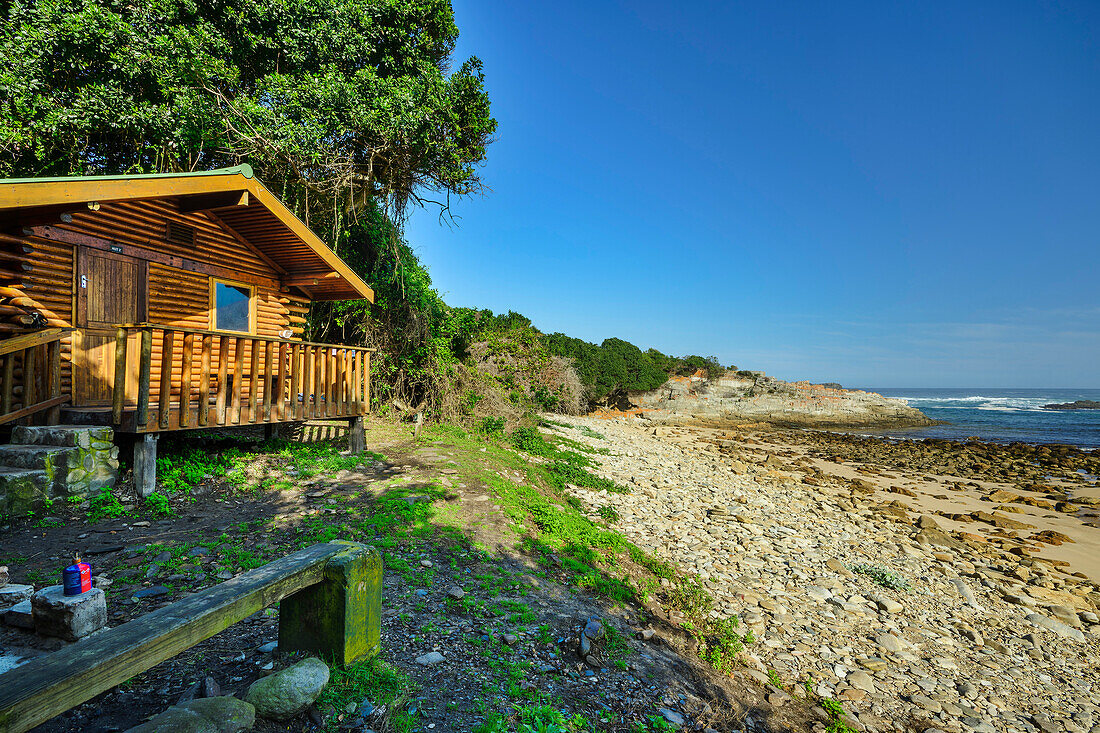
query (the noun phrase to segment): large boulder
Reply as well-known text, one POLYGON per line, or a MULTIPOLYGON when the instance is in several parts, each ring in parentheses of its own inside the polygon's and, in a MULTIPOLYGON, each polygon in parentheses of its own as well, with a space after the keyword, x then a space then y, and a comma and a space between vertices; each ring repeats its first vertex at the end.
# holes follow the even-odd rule
POLYGON ((258 714, 266 718, 277 720, 287 720, 307 710, 319 696, 329 681, 329 667, 318 658, 308 658, 286 669, 259 680, 252 684, 245 696, 245 700, 254 705, 258 714))
POLYGON ((238 733, 252 728, 255 722, 256 708, 251 704, 233 697, 200 698, 172 707, 143 724, 130 729, 125 733, 238 733))

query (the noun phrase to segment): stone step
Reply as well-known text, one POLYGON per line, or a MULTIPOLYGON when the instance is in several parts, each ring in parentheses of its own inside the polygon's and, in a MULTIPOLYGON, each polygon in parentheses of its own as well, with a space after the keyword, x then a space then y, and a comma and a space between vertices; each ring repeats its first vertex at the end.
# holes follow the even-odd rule
POLYGON ((34 509, 50 496, 49 479, 44 470, 38 470, 0 466, 0 518, 7 516, 21 516, 34 509))
POLYGON ((50 445, 22 445, 13 444, 0 447, 0 465, 18 469, 46 470, 48 466, 52 468, 59 468, 67 472, 71 458, 78 454, 79 449, 72 447, 58 447, 50 445))
POLYGON ((92 425, 83 425, 70 424, 66 425, 40 426, 16 426, 12 432, 11 444, 18 444, 54 446, 61 447, 78 447, 87 448, 92 447, 92 442, 111 442, 113 438, 113 432, 111 428, 92 425))

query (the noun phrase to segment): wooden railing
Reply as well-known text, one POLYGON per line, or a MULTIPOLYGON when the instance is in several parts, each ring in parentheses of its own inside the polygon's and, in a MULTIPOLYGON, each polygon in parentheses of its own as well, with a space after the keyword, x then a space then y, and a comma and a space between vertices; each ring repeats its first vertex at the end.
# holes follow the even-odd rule
POLYGON ((60 418, 60 406, 70 398, 62 392, 61 379, 61 341, 70 330, 61 328, 52 328, 37 332, 13 337, 0 342, 0 424, 6 423, 32 416, 44 410, 47 424, 56 424, 60 418))
POLYGON ((309 547, 112 628, 104 630, 55 652, 38 656, 17 669, 0 674, 0 733, 22 733, 145 671, 267 607, 280 603, 278 645, 280 652, 308 651, 342 666, 373 656, 379 651, 383 569, 381 556, 373 547, 338 541, 309 547))
POLYGON ((369 407, 369 371, 371 350, 359 347, 293 341, 269 337, 231 334, 150 324, 120 325, 117 330, 112 408, 114 424, 139 432, 286 422, 323 418, 355 417, 367 414, 369 407))

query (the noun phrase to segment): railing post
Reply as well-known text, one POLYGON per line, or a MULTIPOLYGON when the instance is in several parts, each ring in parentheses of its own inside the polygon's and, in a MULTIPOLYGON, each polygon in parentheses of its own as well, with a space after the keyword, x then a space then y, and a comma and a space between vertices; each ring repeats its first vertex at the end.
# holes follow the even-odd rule
MULTIPOLYGON (((61 348, 60 337, 56 340, 49 342, 47 349, 48 373, 48 392, 51 399, 61 397, 61 348)), ((55 405, 48 410, 46 417, 47 424, 56 426, 60 421, 60 405, 55 405)))
POLYGON ((181 372, 181 382, 179 404, 179 414, 178 423, 181 428, 187 427, 190 422, 191 383, 194 357, 194 333, 186 332, 184 336, 181 372))
POLYGON ((112 410, 113 424, 120 425, 122 421, 122 413, 125 402, 128 333, 126 328, 120 327, 116 330, 114 382, 112 397, 112 410))
POLYGON ((160 364, 160 376, 158 402, 158 419, 159 425, 162 430, 168 429, 170 420, 170 404, 172 381, 172 370, 174 362, 174 352, 175 334, 173 330, 167 327, 162 330, 162 340, 160 364))
POLYGON ((3 356, 4 362, 2 380, 2 391, 0 391, 0 415, 4 415, 10 412, 12 407, 12 400, 14 388, 14 377, 15 353, 9 353, 3 356))
POLYGON ((152 351, 152 327, 141 328, 141 339, 138 386, 136 423, 139 428, 143 428, 148 422, 147 418, 150 390, 152 351))
POLYGON ((304 651, 317 653, 341 666, 377 654, 380 648, 380 627, 383 563, 377 549, 347 541, 348 549, 330 558, 326 564, 322 581, 285 598, 279 605, 279 652, 304 651))
POLYGON ((229 338, 225 336, 218 336, 218 363, 217 372, 218 386, 215 401, 216 406, 215 411, 217 425, 224 425, 226 421, 227 384, 228 350, 229 338))
POLYGON ((197 425, 207 426, 209 417, 210 376, 211 370, 211 350, 213 337, 207 334, 201 334, 201 366, 199 392, 199 408, 197 425))
POLYGON ((231 401, 231 415, 233 424, 240 424, 241 420, 241 391, 244 385, 243 354, 243 348, 246 340, 239 338, 234 338, 234 389, 231 401))

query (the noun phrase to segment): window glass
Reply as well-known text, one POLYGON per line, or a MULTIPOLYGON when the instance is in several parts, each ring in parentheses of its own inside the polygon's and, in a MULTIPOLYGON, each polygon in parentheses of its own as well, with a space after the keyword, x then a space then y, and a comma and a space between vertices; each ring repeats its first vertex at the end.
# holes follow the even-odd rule
POLYGON ((221 283, 215 283, 215 329, 220 330, 244 332, 249 332, 251 292, 249 288, 221 283))

